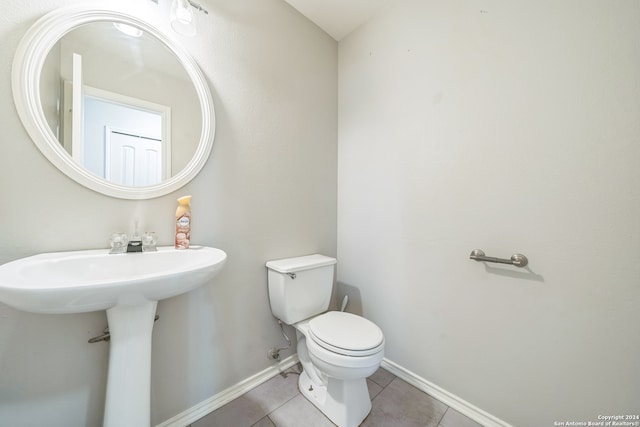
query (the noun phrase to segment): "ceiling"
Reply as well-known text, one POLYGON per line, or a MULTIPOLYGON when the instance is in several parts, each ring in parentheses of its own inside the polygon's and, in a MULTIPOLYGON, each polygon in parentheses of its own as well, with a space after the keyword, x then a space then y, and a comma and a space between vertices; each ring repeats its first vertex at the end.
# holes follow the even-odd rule
POLYGON ((284 0, 338 41, 374 16, 389 0, 284 0))

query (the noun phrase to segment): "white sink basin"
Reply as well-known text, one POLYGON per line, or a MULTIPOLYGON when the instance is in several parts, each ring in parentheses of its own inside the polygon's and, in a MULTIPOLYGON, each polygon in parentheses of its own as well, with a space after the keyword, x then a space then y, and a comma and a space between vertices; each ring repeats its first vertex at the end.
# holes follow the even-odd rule
POLYGON ((118 254, 109 254, 107 249, 68 252, 46 253, 25 258, 0 266, 0 301, 15 308, 38 313, 73 313, 106 310, 120 303, 132 302, 139 298, 156 301, 168 298, 193 290, 215 275, 225 263, 226 255, 222 250, 206 247, 192 247, 188 250, 176 250, 172 247, 160 247, 157 252, 118 254))
POLYGON ((151 340, 157 301, 190 291, 214 277, 226 262, 226 253, 219 249, 193 246, 187 250, 176 250, 172 247, 162 247, 156 252, 109 254, 107 249, 42 254, 0 265, 0 301, 16 308, 36 313, 75 313, 102 310, 106 309, 111 339, 104 419, 103 427, 148 427, 150 423, 150 388, 151 340))

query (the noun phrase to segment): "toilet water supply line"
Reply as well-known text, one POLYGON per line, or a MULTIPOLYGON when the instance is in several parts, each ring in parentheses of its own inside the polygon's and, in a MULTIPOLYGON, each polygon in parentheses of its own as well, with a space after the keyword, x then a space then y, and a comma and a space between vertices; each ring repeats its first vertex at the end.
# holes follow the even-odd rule
POLYGON ((341 309, 341 310, 339 311, 344 312, 348 303, 348 295, 345 295, 342 302, 341 309))
POLYGON ((269 350, 267 355, 270 360, 273 360, 280 361, 280 351, 289 349, 291 346, 291 341, 284 331, 283 322, 279 319, 278 318, 278 323, 280 327, 283 336, 287 342, 287 347, 279 348, 274 347, 270 349, 269 350))
MULTIPOLYGON (((280 361, 280 351, 289 349, 291 346, 291 340, 286 334, 284 330, 283 322, 278 318, 278 323, 280 327, 283 336, 287 342, 287 346, 282 348, 278 348, 274 347, 268 350, 267 355, 268 359, 273 360, 280 361)), ((349 296, 345 295, 342 301, 341 307, 340 311, 344 312, 348 303, 348 297, 349 296)))

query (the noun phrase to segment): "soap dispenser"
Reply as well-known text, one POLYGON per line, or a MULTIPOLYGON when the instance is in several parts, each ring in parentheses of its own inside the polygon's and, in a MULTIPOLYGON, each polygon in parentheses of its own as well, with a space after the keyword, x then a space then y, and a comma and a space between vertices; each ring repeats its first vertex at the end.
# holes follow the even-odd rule
POLYGON ((193 196, 189 195, 177 199, 179 204, 176 211, 175 245, 175 249, 188 249, 190 242, 191 214, 190 201, 193 196))

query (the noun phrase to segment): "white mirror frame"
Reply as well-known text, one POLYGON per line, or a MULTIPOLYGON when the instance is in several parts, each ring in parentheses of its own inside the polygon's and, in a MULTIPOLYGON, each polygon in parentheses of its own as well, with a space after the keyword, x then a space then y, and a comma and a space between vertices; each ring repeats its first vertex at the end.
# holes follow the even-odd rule
POLYGON ((108 196, 125 199, 146 199, 158 197, 168 194, 180 188, 193 179, 200 171, 206 162, 212 149, 215 132, 215 114, 212 96, 204 76, 195 61, 173 41, 152 25, 128 13, 110 9, 73 6, 56 10, 39 19, 27 32, 19 43, 14 59, 12 71, 12 86, 15 104, 19 115, 25 128, 35 144, 50 162, 69 177, 84 186, 108 196), (104 21, 127 24, 137 27, 155 37, 173 52, 193 82, 201 107, 202 130, 199 143, 193 157, 183 170, 159 184, 146 187, 129 187, 114 184, 87 171, 72 158, 58 141, 46 120, 40 97, 40 80, 44 62, 49 52, 62 36, 80 25, 104 21))

